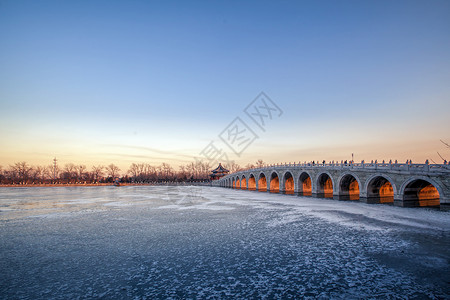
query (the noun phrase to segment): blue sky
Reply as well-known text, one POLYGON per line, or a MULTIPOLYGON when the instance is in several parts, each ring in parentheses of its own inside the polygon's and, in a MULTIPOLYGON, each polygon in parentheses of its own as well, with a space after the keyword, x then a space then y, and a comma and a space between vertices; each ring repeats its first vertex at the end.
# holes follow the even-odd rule
POLYGON ((0 166, 24 160, 34 164, 48 164, 55 155, 62 162, 93 164, 113 162, 125 168, 132 162, 159 164, 164 161, 176 165, 189 162, 211 141, 219 141, 218 135, 236 116, 244 116, 243 109, 263 90, 285 113, 269 124, 265 132, 255 130, 259 137, 239 158, 230 152, 230 157, 243 165, 261 158, 268 162, 349 159, 354 151, 356 160, 391 159, 423 161, 428 158, 438 160, 436 150, 450 158, 450 153, 439 140, 450 141, 448 112, 450 105, 450 1, 271 1, 240 2, 220 1, 0 1, 0 166))

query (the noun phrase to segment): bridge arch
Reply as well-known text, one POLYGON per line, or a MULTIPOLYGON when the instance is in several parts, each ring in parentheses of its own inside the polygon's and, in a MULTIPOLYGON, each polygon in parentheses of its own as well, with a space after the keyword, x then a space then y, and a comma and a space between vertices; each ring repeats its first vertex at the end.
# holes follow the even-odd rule
POLYGON ((317 185, 316 186, 317 189, 316 194, 318 198, 333 198, 333 190, 335 185, 334 184, 331 174, 328 172, 323 172, 319 173, 315 181, 317 185))
POLYGON ((432 179, 424 176, 414 176, 405 181, 402 185, 400 189, 400 197, 402 198, 404 206, 413 207, 440 207, 440 200, 443 195, 443 190, 441 186, 436 182, 432 179))
POLYGON ((397 188, 393 180, 388 175, 384 174, 377 173, 369 177, 366 181, 364 188, 366 192, 367 196, 367 203, 379 203, 394 204, 394 196, 397 195, 397 188))
POLYGON ((236 177, 236 189, 240 189, 241 187, 241 181, 239 177, 240 176, 236 177))
POLYGON ((304 196, 312 196, 312 183, 311 176, 308 171, 303 171, 299 176, 298 185, 298 189, 299 195, 304 196))
POLYGON ((246 175, 242 175, 241 180, 241 189, 247 189, 247 180, 245 176, 246 175))
POLYGON ((274 193, 278 193, 280 189, 280 176, 277 171, 272 171, 270 177, 270 182, 269 191, 274 193))
POLYGON ((361 182, 358 176, 352 172, 346 172, 342 174, 341 175, 337 181, 339 184, 339 200, 359 200, 360 198, 360 192, 361 186, 362 188, 361 182))
POLYGON ((288 194, 294 194, 294 188, 295 190, 294 182, 294 178, 291 172, 290 171, 286 171, 283 176, 284 190, 285 193, 288 194))
POLYGON ((260 172, 258 176, 258 191, 262 191, 266 192, 267 190, 267 179, 265 174, 263 173, 265 172, 260 172))
POLYGON ((256 183, 255 176, 251 173, 250 173, 248 181, 248 189, 253 191, 256 190, 256 183))

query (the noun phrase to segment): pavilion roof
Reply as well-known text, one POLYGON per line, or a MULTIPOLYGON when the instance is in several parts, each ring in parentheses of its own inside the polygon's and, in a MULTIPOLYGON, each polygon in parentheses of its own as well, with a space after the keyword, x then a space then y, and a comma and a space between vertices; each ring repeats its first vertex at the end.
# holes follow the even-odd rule
POLYGON ((219 165, 216 169, 212 170, 212 173, 226 173, 230 171, 226 169, 221 165, 221 164, 220 162, 219 165))

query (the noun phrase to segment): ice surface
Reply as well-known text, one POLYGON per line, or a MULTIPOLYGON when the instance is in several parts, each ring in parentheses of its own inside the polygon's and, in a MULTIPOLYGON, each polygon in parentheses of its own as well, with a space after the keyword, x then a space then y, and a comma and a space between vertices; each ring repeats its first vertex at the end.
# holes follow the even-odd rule
POLYGON ((161 298, 333 298, 349 299, 372 298, 450 298, 449 276, 450 272, 450 213, 435 210, 378 205, 207 187, 125 186, 121 187, 0 188, 0 298, 56 299, 95 298, 115 299, 120 298, 148 299, 161 298))

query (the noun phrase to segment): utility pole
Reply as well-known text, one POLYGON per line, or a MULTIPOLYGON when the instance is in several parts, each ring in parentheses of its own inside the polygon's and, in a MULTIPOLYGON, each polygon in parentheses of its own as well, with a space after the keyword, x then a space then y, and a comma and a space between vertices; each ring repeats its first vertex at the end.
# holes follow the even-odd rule
POLYGON ((354 163, 354 153, 352 153, 352 163, 354 163))

